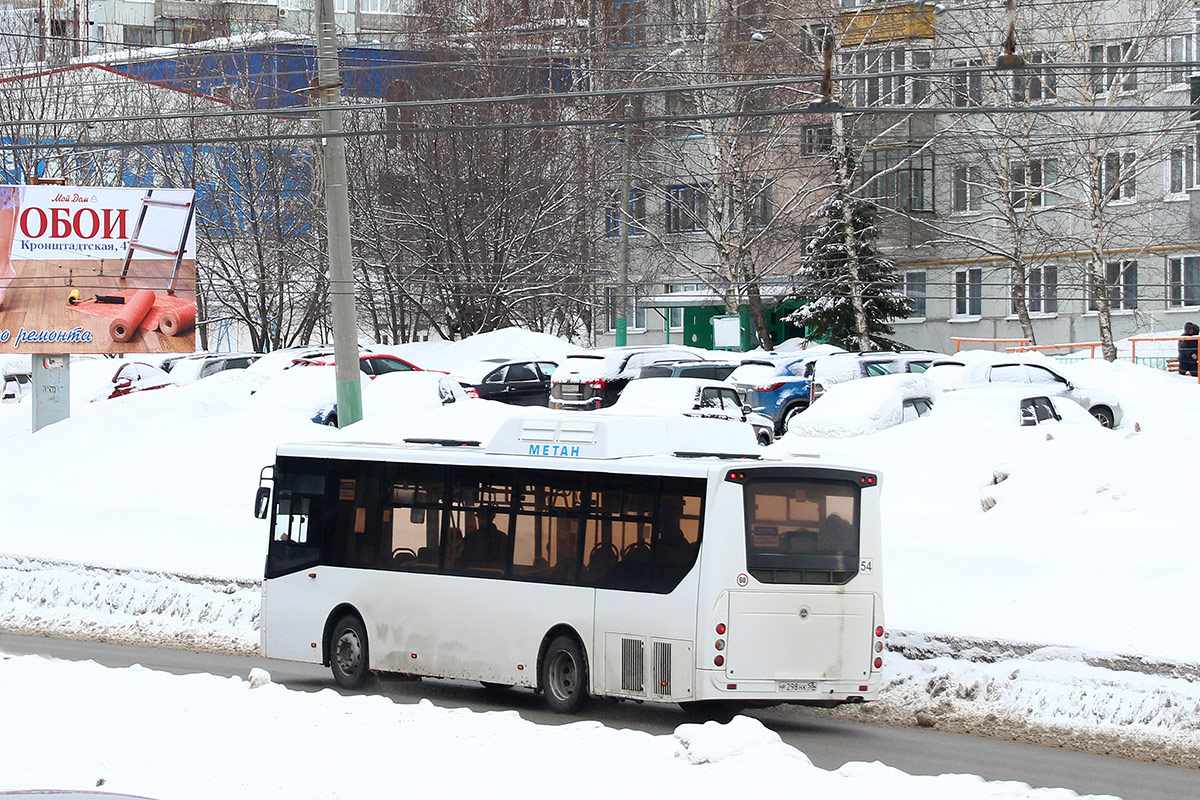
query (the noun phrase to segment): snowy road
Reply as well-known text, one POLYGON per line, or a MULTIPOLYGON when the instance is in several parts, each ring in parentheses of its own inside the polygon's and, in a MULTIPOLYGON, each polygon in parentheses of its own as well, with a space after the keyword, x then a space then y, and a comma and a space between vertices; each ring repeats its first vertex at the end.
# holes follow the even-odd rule
MULTIPOLYGON (((798 709, 768 709, 752 714, 822 768, 833 769, 848 761, 879 761, 912 774, 972 773, 994 780, 1018 780, 1036 786, 1061 786, 1083 793, 1114 794, 1128 800, 1173 800, 1200 796, 1200 772, 979 738, 912 729, 898 729, 832 720, 817 712, 798 709)), ((0 651, 15 654, 36 654, 71 660, 90 660, 116 667, 138 664, 180 674, 202 672, 244 678, 255 665, 269 670, 276 681, 296 690, 314 690, 334 687, 326 669, 306 665, 255 658, 192 653, 183 651, 0 634, 0 651)), ((522 690, 492 696, 474 684, 442 681, 414 683, 382 681, 372 691, 404 704, 426 699, 446 708, 466 707, 478 711, 513 709, 532 722, 557 725, 571 720, 546 712, 540 699, 522 690)), ((669 734, 686 719, 675 707, 658 708, 627 703, 597 703, 589 708, 587 716, 611 728, 632 728, 655 734, 669 734)))

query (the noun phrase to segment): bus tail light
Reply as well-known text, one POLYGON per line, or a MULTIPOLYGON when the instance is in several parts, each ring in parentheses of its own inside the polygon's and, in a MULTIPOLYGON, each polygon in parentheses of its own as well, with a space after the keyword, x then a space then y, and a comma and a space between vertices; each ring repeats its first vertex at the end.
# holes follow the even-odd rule
POLYGON ((873 665, 875 669, 881 669, 883 661, 881 657, 876 657, 874 660, 873 665))
POLYGON ((726 631, 726 625, 723 623, 718 623, 715 628, 717 635, 724 635, 726 631))
POLYGON ((876 626, 874 633, 876 637, 883 637, 884 633, 884 628, 881 626, 876 626))
POLYGON ((725 639, 717 639, 714 645, 715 649, 722 652, 725 648, 725 639))
POLYGON ((859 479, 861 485, 866 486, 874 486, 877 480, 875 475, 862 475, 859 479))
POLYGON ((714 657, 714 664, 718 667, 723 666, 725 660, 723 656, 719 654, 714 657))

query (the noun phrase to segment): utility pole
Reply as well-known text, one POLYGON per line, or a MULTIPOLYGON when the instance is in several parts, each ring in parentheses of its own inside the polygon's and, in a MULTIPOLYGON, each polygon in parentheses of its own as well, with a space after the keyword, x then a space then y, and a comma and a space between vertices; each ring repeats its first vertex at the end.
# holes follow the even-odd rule
POLYGON ((632 195, 631 180, 631 103, 627 98, 624 107, 621 146, 621 177, 622 185, 618 214, 619 232, 617 281, 618 285, 615 345, 624 347, 627 343, 629 292, 628 270, 630 250, 629 245, 632 195))
POLYGON ((363 418, 351 247, 345 142, 342 136, 341 86, 334 7, 334 0, 317 0, 318 95, 321 108, 324 162, 325 196, 327 211, 327 256, 329 264, 334 347, 338 427, 344 427, 363 418))

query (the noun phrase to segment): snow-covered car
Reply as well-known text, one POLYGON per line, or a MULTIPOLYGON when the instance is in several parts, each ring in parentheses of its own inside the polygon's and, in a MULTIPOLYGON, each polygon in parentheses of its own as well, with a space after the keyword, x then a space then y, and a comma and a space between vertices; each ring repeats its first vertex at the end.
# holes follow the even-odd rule
POLYGON ((901 351, 875 351, 834 353, 818 359, 814 364, 812 375, 812 401, 816 400, 832 385, 858 379, 901 373, 922 373, 936 361, 945 358, 944 354, 923 350, 901 351))
MULTIPOLYGON (((389 414, 428 409, 471 399, 457 381, 444 373, 424 370, 413 370, 382 375, 370 381, 363 381, 363 407, 371 412, 389 414)), ((313 422, 334 427, 338 426, 337 403, 333 402, 322 406, 312 418, 313 422)))
POLYGON ((774 438, 774 423, 770 418, 752 411, 743 401, 735 389, 728 384, 718 381, 688 378, 644 378, 628 383, 617 402, 608 410, 614 413, 639 415, 650 414, 681 414, 685 416, 712 419, 724 419, 750 425, 754 430, 757 441, 763 446, 771 444, 774 438))
POLYGON ((812 437, 845 437, 869 434, 899 424, 917 419, 930 413, 940 390, 920 374, 901 373, 879 376, 871 380, 857 380, 833 385, 815 402, 802 412, 791 417, 787 434, 812 437))
POLYGON ((945 392, 940 395, 930 415, 930 419, 943 423, 948 421, 963 420, 976 427, 1026 427, 1063 423, 1093 426, 1102 423, 1078 405, 1063 397, 1040 393, 1040 387, 1003 386, 994 385, 969 387, 961 390, 945 392))
POLYGON ((151 365, 133 361, 107 359, 79 361, 72 360, 70 371, 70 389, 72 397, 88 402, 121 397, 138 392, 177 386, 176 382, 166 371, 151 365))
POLYGON ((0 376, 2 380, 0 387, 0 402, 9 403, 15 403, 19 402, 32 391, 32 380, 30 371, 26 369, 6 368, 0 376))
MULTIPOLYGON (((404 359, 394 355, 368 352, 364 352, 359 355, 359 367, 362 372, 372 378, 382 375, 399 372, 420 371, 421 368, 404 359)), ((331 354, 326 356, 295 358, 291 367, 335 366, 334 358, 331 354)))
POLYGON ((841 351, 838 347, 831 345, 817 345, 808 349, 783 353, 770 353, 748 359, 724 380, 734 385, 755 411, 774 419, 776 435, 782 435, 787 429, 788 420, 808 407, 810 402, 813 371, 817 357, 841 351))
POLYGON ((996 353, 989 351, 969 351, 957 354, 954 358, 939 359, 928 373, 928 377, 945 390, 951 390, 991 384, 1017 386, 1024 390, 1072 400, 1108 428, 1118 427, 1124 417, 1119 399, 1109 392, 1076 384, 1067 378, 1057 364, 1038 353, 1028 354, 996 353))
POLYGON ((695 352, 683 347, 665 346, 629 346, 597 349, 567 356, 551 376, 549 407, 558 409, 591 410, 613 405, 621 392, 642 367, 659 361, 704 360, 695 352))
POLYGON ((546 406, 549 398, 550 376, 558 366, 556 362, 544 360, 493 358, 457 367, 453 375, 469 395, 513 405, 546 406))
POLYGON ((175 381, 181 384, 190 383, 226 370, 246 369, 258 359, 261 354, 251 353, 202 353, 164 361, 164 368, 175 381))

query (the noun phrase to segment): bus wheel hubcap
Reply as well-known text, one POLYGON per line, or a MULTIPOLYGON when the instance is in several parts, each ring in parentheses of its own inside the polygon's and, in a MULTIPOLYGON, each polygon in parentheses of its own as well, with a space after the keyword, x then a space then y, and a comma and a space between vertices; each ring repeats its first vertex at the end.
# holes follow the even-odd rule
POLYGON ((336 656, 341 673, 349 675, 353 674, 358 668, 361 652, 358 637, 351 631, 345 631, 338 639, 336 651, 336 656))
POLYGON ((576 686, 576 667, 573 659, 566 653, 557 653, 553 662, 551 672, 551 687, 558 698, 564 700, 572 696, 576 686))

